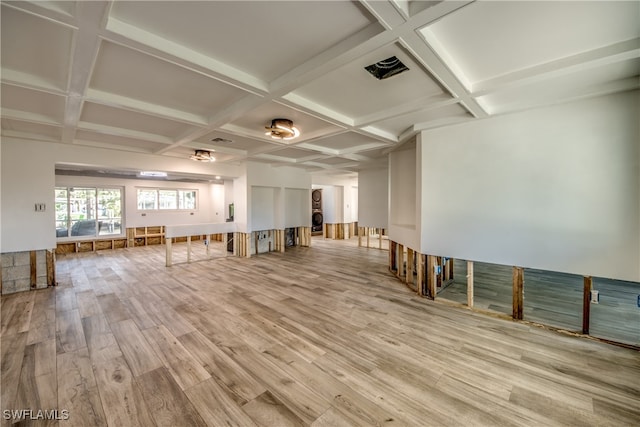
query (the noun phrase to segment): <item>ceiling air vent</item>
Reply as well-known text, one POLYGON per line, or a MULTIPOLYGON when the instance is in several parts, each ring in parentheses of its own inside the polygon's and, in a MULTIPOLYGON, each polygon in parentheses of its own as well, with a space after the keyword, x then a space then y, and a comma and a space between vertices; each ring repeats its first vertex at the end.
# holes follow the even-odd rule
POLYGON ((395 55, 391 57, 386 59, 378 62, 374 64, 364 67, 368 72, 378 79, 381 80, 385 79, 403 72, 409 70, 395 55))

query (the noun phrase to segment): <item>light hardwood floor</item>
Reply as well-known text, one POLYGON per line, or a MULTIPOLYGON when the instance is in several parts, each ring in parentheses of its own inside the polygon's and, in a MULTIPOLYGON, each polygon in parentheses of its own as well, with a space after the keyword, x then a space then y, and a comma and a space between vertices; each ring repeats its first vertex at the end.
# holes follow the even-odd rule
POLYGON ((640 418, 640 352, 482 315, 419 298, 387 271, 387 251, 356 248, 357 240, 331 241, 314 237, 311 248, 293 248, 284 253, 261 254, 250 259, 229 257, 164 268, 164 247, 153 246, 59 257, 57 265, 59 287, 1 297, 2 409, 68 409, 70 417, 58 425, 260 426, 479 425, 553 426, 558 425, 637 425, 640 418))

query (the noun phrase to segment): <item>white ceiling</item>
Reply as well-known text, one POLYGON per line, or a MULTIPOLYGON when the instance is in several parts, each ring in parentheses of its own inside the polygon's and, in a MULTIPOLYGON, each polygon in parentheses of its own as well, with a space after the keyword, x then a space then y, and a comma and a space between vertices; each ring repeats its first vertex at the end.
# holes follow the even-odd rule
POLYGON ((381 163, 387 153, 422 130, 587 97, 640 88, 640 1, 409 1, 405 0, 305 1, 185 1, 49 2, 1 1, 2 135, 98 147, 172 157, 187 158, 196 149, 214 150, 218 162, 238 163, 247 160, 302 167, 317 173, 349 173, 381 163), (303 135, 287 145, 264 136, 264 127, 277 117, 292 119, 303 135), (378 82, 363 67, 395 55, 410 69, 406 72, 378 82))

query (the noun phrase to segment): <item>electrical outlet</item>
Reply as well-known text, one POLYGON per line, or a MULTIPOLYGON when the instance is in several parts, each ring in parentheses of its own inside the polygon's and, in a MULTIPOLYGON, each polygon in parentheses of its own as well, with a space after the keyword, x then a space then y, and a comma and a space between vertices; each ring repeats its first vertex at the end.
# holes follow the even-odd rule
POLYGON ((46 204, 44 203, 36 203, 35 206, 35 211, 38 212, 44 212, 46 209, 46 204))

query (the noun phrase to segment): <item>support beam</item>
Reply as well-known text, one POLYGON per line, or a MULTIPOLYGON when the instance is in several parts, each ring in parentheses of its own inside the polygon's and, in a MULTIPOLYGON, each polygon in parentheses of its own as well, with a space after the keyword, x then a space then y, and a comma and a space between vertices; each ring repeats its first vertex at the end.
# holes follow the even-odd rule
POLYGON ((583 292, 583 311, 582 334, 589 334, 590 324, 590 310, 591 296, 591 292, 593 288, 593 282, 591 276, 585 276, 583 279, 583 283, 584 287, 583 292))
POLYGON ((522 320, 523 318, 523 307, 524 285, 524 271, 522 267, 517 267, 513 266, 513 292, 512 315, 513 319, 522 320))
POLYGON ((474 278, 473 261, 467 261, 467 303, 468 307, 472 308, 474 304, 474 278))

